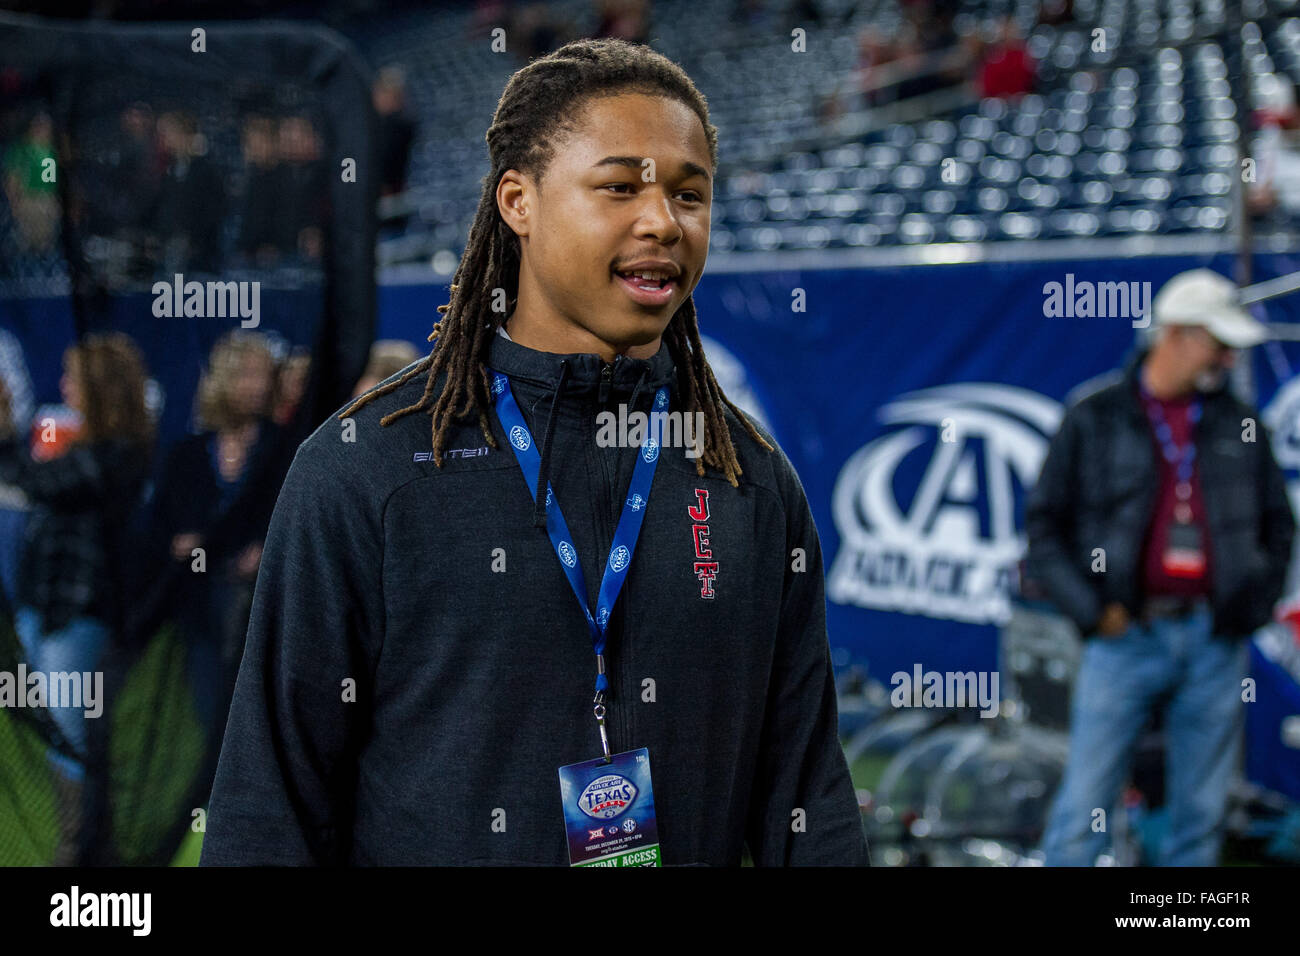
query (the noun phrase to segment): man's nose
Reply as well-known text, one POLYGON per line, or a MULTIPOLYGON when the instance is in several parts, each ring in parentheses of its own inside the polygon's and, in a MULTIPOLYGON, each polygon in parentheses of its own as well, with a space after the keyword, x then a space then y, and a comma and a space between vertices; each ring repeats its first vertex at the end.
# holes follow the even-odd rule
POLYGON ((652 237, 663 243, 672 242, 681 237, 683 230, 672 210, 670 197, 658 198, 652 194, 648 209, 643 211, 638 222, 638 231, 648 238, 652 237))

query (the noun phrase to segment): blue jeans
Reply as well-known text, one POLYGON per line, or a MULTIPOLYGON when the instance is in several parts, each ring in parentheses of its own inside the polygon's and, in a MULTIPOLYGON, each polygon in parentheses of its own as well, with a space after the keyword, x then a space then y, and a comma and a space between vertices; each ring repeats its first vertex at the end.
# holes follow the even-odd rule
POLYGON ((1239 766, 1244 724, 1242 685, 1248 669, 1248 641, 1213 637, 1210 610, 1203 608, 1184 619, 1155 620, 1148 626, 1136 622, 1117 638, 1094 636, 1085 643, 1072 701, 1069 755, 1064 777, 1053 804, 1041 845, 1046 865, 1091 866, 1108 841, 1106 832, 1093 832, 1094 809, 1105 809, 1108 831, 1120 791, 1130 771, 1135 745, 1154 706, 1164 706, 1167 830, 1156 863, 1168 866, 1216 866, 1229 788, 1239 766))
MULTIPOLYGON (((20 606, 15 614, 15 629, 25 653, 28 671, 94 672, 98 666, 108 639, 108 627, 96 619, 85 616, 74 619, 61 629, 42 635, 40 613, 28 606, 20 606)), ((85 707, 48 707, 50 716, 69 743, 83 756, 86 751, 85 707)), ((50 748, 47 754, 49 761, 67 778, 77 780, 84 778, 84 765, 50 748)))

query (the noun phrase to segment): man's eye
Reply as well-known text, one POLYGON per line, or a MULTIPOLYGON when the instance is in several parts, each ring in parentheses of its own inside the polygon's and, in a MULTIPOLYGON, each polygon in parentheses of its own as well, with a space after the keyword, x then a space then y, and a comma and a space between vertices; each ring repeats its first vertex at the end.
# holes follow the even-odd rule
MULTIPOLYGON (((624 183, 614 183, 600 187, 603 189, 626 190, 630 190, 634 188, 632 184, 624 183)), ((696 202, 703 202, 703 197, 699 192, 692 190, 680 191, 679 195, 688 195, 693 198, 689 201, 696 202)))

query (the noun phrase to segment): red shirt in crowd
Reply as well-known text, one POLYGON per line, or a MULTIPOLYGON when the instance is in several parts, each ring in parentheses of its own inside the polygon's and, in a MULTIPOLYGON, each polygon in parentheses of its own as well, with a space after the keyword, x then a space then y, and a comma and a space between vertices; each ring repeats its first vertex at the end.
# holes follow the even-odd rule
POLYGON ((979 80, 982 97, 1009 97, 1030 93, 1033 89, 1036 77, 1036 64, 1021 44, 999 46, 991 50, 981 66, 979 80))

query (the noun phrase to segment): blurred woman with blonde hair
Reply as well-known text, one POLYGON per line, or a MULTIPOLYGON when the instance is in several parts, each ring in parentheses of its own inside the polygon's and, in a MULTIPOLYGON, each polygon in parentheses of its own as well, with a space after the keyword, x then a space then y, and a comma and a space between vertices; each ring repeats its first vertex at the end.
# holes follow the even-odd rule
POLYGON ((171 449, 155 496, 154 533, 157 548, 166 550, 173 562, 191 567, 200 554, 206 574, 181 577, 189 591, 183 612, 191 643, 191 661, 196 705, 204 721, 218 722, 221 699, 240 654, 267 524, 290 453, 286 431, 270 419, 277 372, 275 357, 266 334, 238 328, 221 337, 213 347, 197 388, 195 418, 199 431, 178 441, 171 449))

